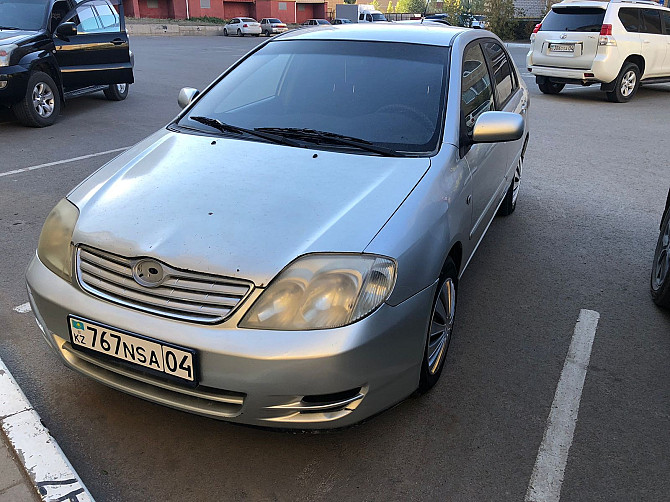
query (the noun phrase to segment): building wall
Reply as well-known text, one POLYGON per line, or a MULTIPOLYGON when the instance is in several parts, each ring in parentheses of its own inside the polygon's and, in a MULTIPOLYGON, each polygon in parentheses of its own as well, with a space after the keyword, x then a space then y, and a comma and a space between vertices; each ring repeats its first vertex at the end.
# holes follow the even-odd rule
POLYGON ((296 23, 296 1, 285 1, 285 2, 274 0, 256 0, 256 12, 257 20, 270 17, 279 18, 282 22, 289 23, 296 23), (280 10, 279 6, 285 6, 285 9, 280 10))
POLYGON ((252 17, 259 20, 264 17, 276 17, 287 23, 299 23, 311 18, 325 18, 327 13, 327 3, 300 3, 296 5, 296 1, 262 0, 231 1, 225 0, 123 0, 125 15, 129 17, 166 18, 185 19, 187 15, 186 2, 188 2, 188 17, 217 17, 223 19, 229 19, 235 17, 252 17), (286 8, 280 10, 280 5, 286 8))

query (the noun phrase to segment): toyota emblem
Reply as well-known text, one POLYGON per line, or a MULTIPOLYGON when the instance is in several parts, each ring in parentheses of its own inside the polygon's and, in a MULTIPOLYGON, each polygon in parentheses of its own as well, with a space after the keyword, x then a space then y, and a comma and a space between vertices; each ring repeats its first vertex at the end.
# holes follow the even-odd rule
POLYGON ((143 259, 134 264, 132 271, 133 275, 136 282, 141 285, 147 287, 156 287, 160 286, 164 279, 164 273, 163 266, 155 260, 151 259, 143 259))

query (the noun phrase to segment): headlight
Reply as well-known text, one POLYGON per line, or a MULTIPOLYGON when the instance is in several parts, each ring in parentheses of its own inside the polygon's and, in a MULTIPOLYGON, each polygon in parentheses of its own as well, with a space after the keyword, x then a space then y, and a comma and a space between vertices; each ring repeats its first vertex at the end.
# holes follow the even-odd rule
POLYGON ((363 255, 312 254, 298 259, 284 269, 260 296, 245 315, 239 325, 243 328, 282 330, 309 330, 335 328, 353 323, 375 310, 388 298, 395 284, 396 264, 392 259, 373 255, 363 255))
POLYGON ((16 49, 18 46, 14 44, 7 45, 0 45, 0 67, 4 67, 9 66, 9 62, 12 51, 16 49))
POLYGON ((40 235, 37 252, 39 259, 52 271, 67 281, 71 281, 72 259, 73 252, 72 245, 72 236, 79 213, 78 209, 66 199, 62 199, 51 212, 48 216, 44 224, 40 235))

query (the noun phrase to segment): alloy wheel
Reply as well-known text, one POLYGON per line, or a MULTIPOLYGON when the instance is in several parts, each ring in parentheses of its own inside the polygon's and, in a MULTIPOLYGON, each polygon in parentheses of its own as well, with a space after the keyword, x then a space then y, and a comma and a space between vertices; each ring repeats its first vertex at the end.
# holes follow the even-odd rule
POLYGON ((633 70, 629 70, 622 77, 620 89, 623 96, 626 97, 630 96, 633 92, 635 88, 637 78, 635 73, 633 70))
POLYGON ((520 157, 515 170, 512 189, 512 204, 516 204, 517 199, 519 191, 523 165, 523 159, 520 157))
POLYGON ((33 105, 37 113, 43 118, 48 118, 54 113, 55 99, 54 94, 49 85, 43 82, 38 82, 33 89, 32 96, 33 105))
POLYGON ((117 89, 120 94, 124 94, 126 91, 128 83, 122 83, 120 84, 116 84, 117 89))
POLYGON ((427 355, 428 361, 428 369, 431 375, 435 374, 438 370, 445 355, 453 328, 455 314, 456 298, 456 291, 453 279, 448 278, 443 284, 438 294, 438 296, 432 316, 429 335, 427 355))
POLYGON ((660 289, 666 280, 670 267, 670 218, 667 218, 663 229, 659 238, 655 254, 652 275, 652 288, 656 290, 660 289))

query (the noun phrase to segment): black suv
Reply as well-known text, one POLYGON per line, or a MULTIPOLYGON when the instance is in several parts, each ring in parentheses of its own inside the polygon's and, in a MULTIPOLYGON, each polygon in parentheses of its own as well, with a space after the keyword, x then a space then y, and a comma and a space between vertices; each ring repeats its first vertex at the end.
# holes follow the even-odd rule
POLYGON ((127 97, 129 85, 134 82, 132 57, 126 32, 122 0, 1 0, 0 5, 0 106, 10 107, 19 121, 27 126, 42 127, 53 124, 59 114, 62 102, 67 99, 102 90, 109 100, 120 101, 127 97))

